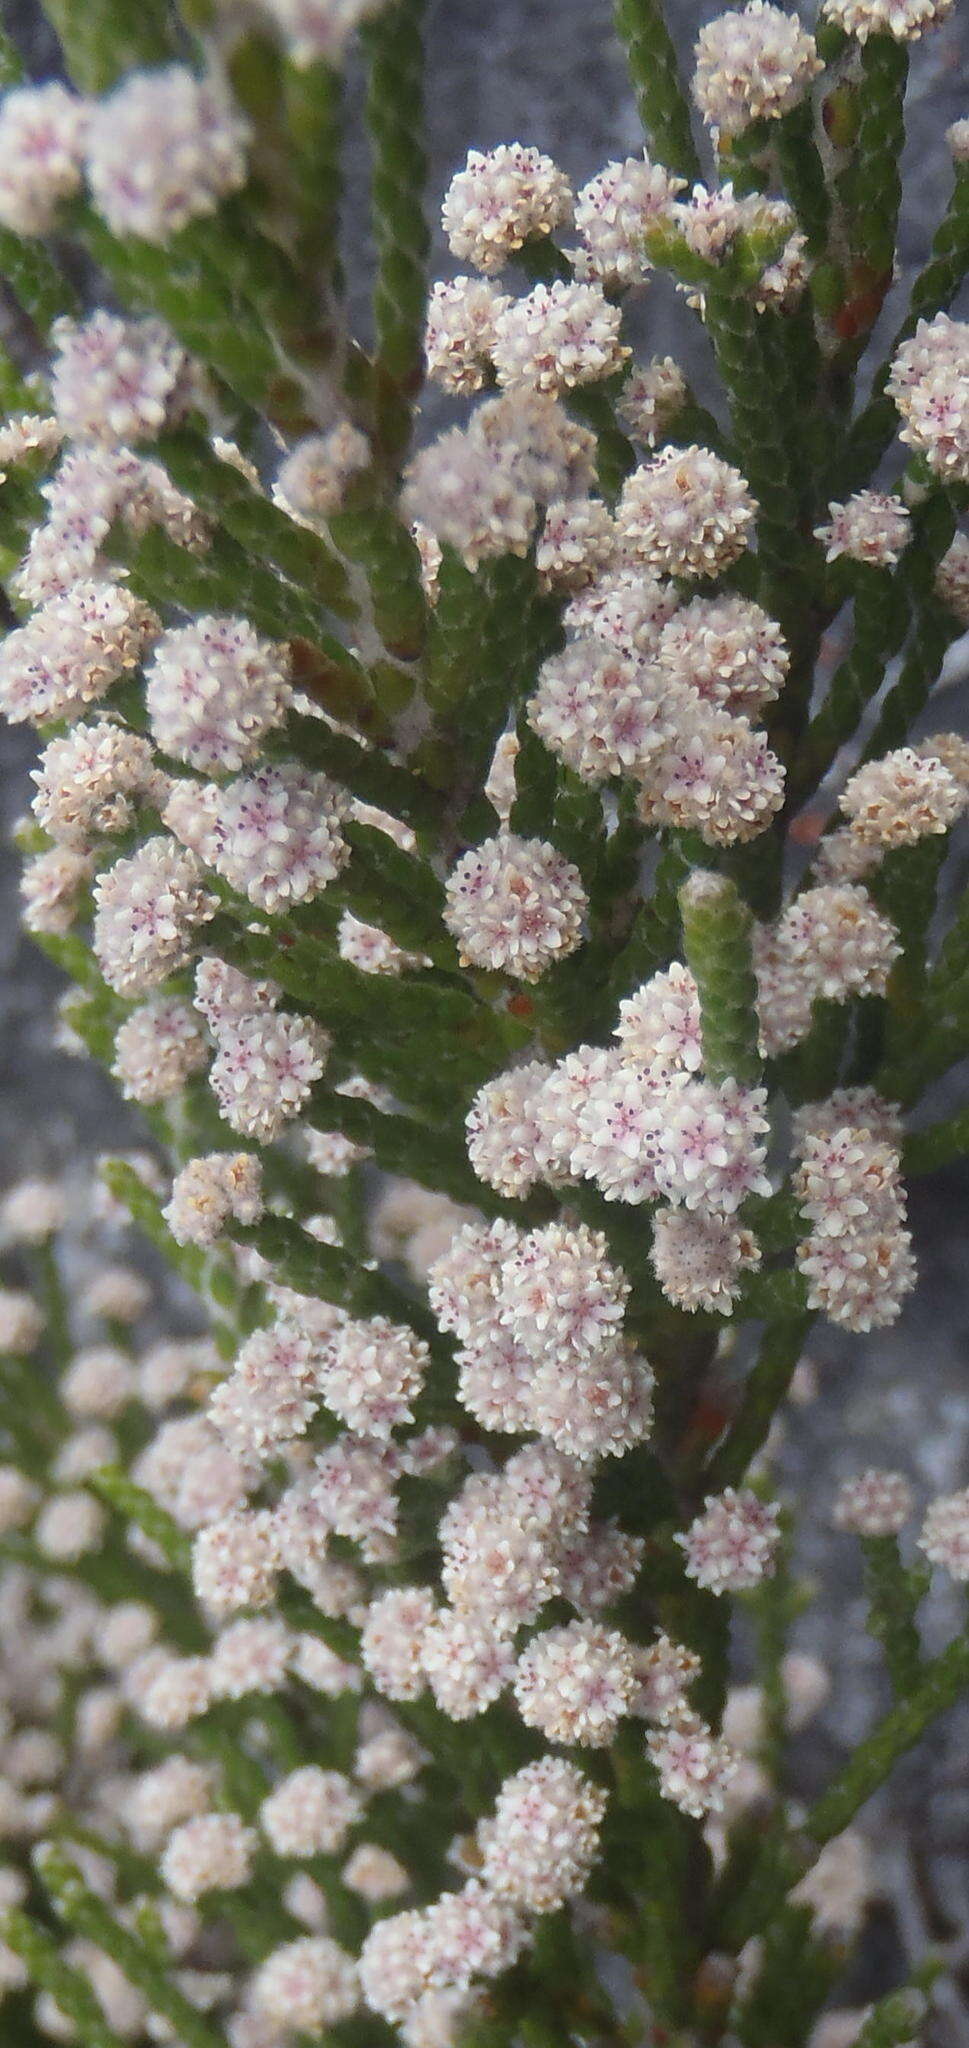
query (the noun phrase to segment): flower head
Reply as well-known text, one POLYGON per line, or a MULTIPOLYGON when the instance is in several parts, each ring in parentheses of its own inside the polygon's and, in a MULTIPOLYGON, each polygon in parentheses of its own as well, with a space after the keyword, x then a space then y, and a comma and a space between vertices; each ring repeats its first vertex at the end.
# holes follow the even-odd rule
POLYGON ((761 1502, 749 1489, 739 1492, 729 1487, 721 1496, 708 1498, 703 1513, 695 1519, 686 1533, 675 1538, 686 1554, 686 1574, 700 1585, 717 1594, 753 1588, 770 1572, 779 1540, 778 1506, 761 1502))
POLYGON ((685 448, 670 446, 661 450, 650 463, 633 471, 623 486, 617 513, 621 538, 634 560, 670 576, 713 577, 731 564, 749 545, 756 507, 741 472, 708 450, 692 445, 685 448))
POLYGON ((582 1889, 598 1852, 599 1829, 606 1805, 606 1794, 567 1759, 548 1755, 521 1769, 503 1782, 492 1817, 479 1824, 478 1839, 482 1854, 482 1873, 489 1888, 523 1908, 538 1912, 552 1911, 582 1889))
POLYGON ((953 0, 824 0, 821 11, 823 19, 830 21, 863 44, 870 35, 888 35, 901 42, 918 39, 926 29, 937 25, 946 19, 951 10, 953 0))
POLYGON ((858 492, 845 503, 831 503, 829 507, 830 522, 815 529, 815 537, 825 545, 826 559, 829 563, 841 557, 879 568, 892 567, 898 562, 911 537, 910 513, 900 498, 887 494, 867 490, 858 492))
POLYGON ((912 1488, 902 1473, 870 1468, 842 1482, 833 1507, 832 1520, 837 1528, 868 1537, 881 1537, 898 1534, 912 1515, 914 1503, 912 1488))
POLYGON ((723 136, 739 134, 754 121, 780 118, 801 101, 821 67, 813 37, 802 28, 798 18, 763 0, 749 0, 743 10, 720 14, 702 30, 696 46, 698 63, 693 82, 693 93, 705 121, 723 136))
POLYGON ((165 632, 158 641, 146 677, 146 700, 155 740, 162 750, 204 772, 227 772, 241 768, 257 751, 267 732, 282 722, 292 697, 288 664, 283 649, 259 637, 245 619, 205 616, 165 632))
POLYGON ((932 1563, 942 1566, 959 1583, 969 1582, 969 1488, 955 1494, 939 1497, 931 1501, 926 1512, 918 1545, 932 1563))
POLYGON ((499 269, 531 237, 546 236, 571 218, 574 199, 567 179, 550 158, 537 150, 517 143, 498 147, 486 153, 471 149, 464 169, 454 175, 445 197, 442 213, 444 231, 453 254, 487 274, 499 269))
POLYGON ((631 1646, 619 1632, 592 1621, 578 1621, 538 1634, 519 1659, 515 1679, 515 1698, 526 1725, 537 1727, 550 1741, 601 1747, 611 1744, 621 1718, 627 1713, 635 1693, 635 1674, 631 1646))
POLYGON ((39 85, 24 85, 7 91, 0 102, 0 224, 21 236, 45 235, 53 229, 59 204, 76 192, 80 184, 82 151, 89 106, 55 80, 39 85))
POLYGON ((577 868, 552 846, 539 839, 523 839, 507 832, 468 851, 453 869, 447 881, 445 922, 458 942, 463 961, 477 966, 502 970, 524 981, 537 981, 548 966, 572 952, 580 945, 587 901, 577 868))
POLYGON ((245 183, 249 126, 218 77, 198 78, 184 66, 174 65, 157 71, 133 71, 91 110, 85 134, 85 171, 96 207, 115 235, 136 237, 151 243, 164 245, 190 220, 213 213, 222 199, 245 183))

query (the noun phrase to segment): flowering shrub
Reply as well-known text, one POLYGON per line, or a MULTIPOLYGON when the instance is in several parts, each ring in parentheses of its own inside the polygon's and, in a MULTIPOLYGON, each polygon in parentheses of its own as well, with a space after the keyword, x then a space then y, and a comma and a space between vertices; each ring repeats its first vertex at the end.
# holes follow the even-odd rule
POLYGON ((949 315, 969 260, 969 121, 952 128, 953 195, 900 327, 876 363, 894 258, 908 45, 944 19, 952 0, 824 0, 815 29, 762 0, 705 25, 685 92, 657 0, 617 0, 647 147, 584 186, 526 141, 469 153, 442 199, 455 276, 427 284, 420 104, 422 0, 265 0, 263 7, 48 0, 72 84, 26 82, 6 45, 0 124, 0 263, 28 342, 1 362, 0 533, 7 576, 0 707, 40 733, 32 816, 22 827, 24 923, 72 979, 60 1029, 138 1104, 155 1149, 104 1164, 108 1228, 128 1214, 197 1295, 208 1334, 160 1337, 138 1274, 114 1261, 65 1298, 59 1189, 23 1183, 1 1217, 14 1265, 0 1299, 5 1404, 0 1482, 0 1963, 4 2040, 284 2048, 324 2030, 336 2044, 727 2042, 778 2048, 829 2038, 888 2048, 918 2031, 928 1975, 822 2030, 871 1889, 856 1813, 969 1678, 969 1638, 928 1656, 917 1619, 932 1568, 969 1581, 969 1492, 921 1502, 903 1471, 860 1471, 826 1501, 778 1499, 771 1452, 814 1318, 863 1334, 892 1325, 917 1279, 904 1179, 969 1150, 967 1112, 928 1124, 918 1106, 969 1040, 968 912, 944 866, 969 801, 969 741, 910 737, 969 609, 969 327, 949 315), (819 1513, 857 1540, 893 1702, 806 1811, 785 1790, 786 1738, 823 1703, 826 1671, 787 1643, 804 1592, 791 1573, 792 1528, 819 1513), (349 332, 340 245, 341 59, 362 54, 372 155, 373 331, 349 332), (635 358, 626 308, 664 270, 713 345, 720 389, 708 412, 673 357, 635 358), (415 427, 423 373, 457 408, 436 439, 415 427), (110 309, 78 302, 75 277, 96 278, 110 309))

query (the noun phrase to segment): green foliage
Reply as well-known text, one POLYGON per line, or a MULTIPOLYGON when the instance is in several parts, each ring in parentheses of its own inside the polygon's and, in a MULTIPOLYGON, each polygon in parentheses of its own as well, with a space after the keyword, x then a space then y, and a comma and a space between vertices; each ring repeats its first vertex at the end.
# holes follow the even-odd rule
POLYGON ((868 1629, 883 1645, 894 1691, 903 1697, 916 1687, 922 1670, 921 1646, 915 1618, 917 1608, 928 1587, 930 1574, 926 1566, 903 1567, 900 1557, 897 1539, 892 1536, 867 1536, 862 1542, 869 1607, 868 1629))
POLYGON ((745 1083, 756 1082, 762 1070, 757 1041, 757 986, 751 959, 752 916, 733 883, 726 877, 697 869, 682 887, 679 896, 686 960, 696 979, 700 999, 704 1068, 710 1079, 717 1082, 731 1076, 745 1083))
POLYGON ((162 2015, 177 2030, 186 2048, 218 2048, 218 2038, 176 1982, 175 1977, 146 1941, 120 1924, 111 1910, 85 1883, 78 1867, 63 1850, 50 1844, 38 1854, 37 1869, 58 1914, 74 1933, 92 1941, 118 1964, 126 1979, 144 1993, 150 2009, 162 2015))
POLYGON ((660 0, 616 0, 615 15, 617 31, 624 45, 643 127, 654 157, 687 179, 698 174, 699 165, 691 132, 689 112, 681 89, 675 52, 660 0))
POLYGON ((380 456, 391 465, 401 456, 409 440, 411 403, 421 378, 426 259, 430 242, 421 202, 426 166, 421 142, 423 69, 421 35, 425 0, 393 0, 363 32, 369 61, 367 120, 373 148, 372 212, 377 261, 374 303, 376 350, 374 365, 375 425, 380 456))
POLYGON ((25 1962, 32 1983, 53 1997, 86 2048, 119 2048, 119 2037, 105 2020, 101 2006, 85 1975, 62 1959, 59 1942, 43 1927, 19 1909, 4 1914, 0 1923, 0 1935, 7 1946, 25 1962))

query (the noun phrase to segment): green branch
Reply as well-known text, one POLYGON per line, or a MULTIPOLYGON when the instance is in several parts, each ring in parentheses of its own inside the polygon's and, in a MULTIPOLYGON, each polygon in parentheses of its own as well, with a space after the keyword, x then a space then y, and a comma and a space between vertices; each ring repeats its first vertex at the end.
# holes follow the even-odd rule
POLYGON ((366 114, 373 149, 372 214, 377 263, 374 301, 377 432, 382 452, 393 470, 409 441, 412 401, 421 383, 423 331, 429 237, 423 209, 426 162, 423 144, 422 27, 425 0, 393 0, 361 34, 369 61, 366 114))
POLYGON ((761 1076, 761 1061, 758 1049, 757 986, 751 958, 752 916, 734 884, 726 877, 707 870, 694 870, 679 892, 686 962, 696 978, 699 993, 704 1067, 709 1080, 718 1081, 731 1077, 753 1085, 761 1076))
POLYGON ((665 19, 662 0, 615 0, 614 15, 616 28, 625 50, 640 117, 652 154, 669 169, 692 181, 700 176, 700 166, 692 135, 688 105, 680 81, 675 49, 665 19))

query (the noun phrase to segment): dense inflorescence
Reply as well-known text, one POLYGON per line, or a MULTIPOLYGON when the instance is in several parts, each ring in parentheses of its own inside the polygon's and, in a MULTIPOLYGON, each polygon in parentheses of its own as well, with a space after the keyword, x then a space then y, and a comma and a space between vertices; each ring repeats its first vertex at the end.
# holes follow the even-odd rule
POLYGON ((656 5, 622 0, 616 13, 647 134, 581 183, 530 143, 471 149, 442 198, 450 276, 425 277, 420 0, 278 0, 206 10, 51 4, 68 82, 29 83, 6 46, 0 120, 0 268, 17 318, 0 361, 0 522, 6 607, 0 709, 39 742, 22 844, 24 923, 70 978, 57 1043, 104 1061, 147 1134, 95 1184, 26 1179, 0 1205, 0 1991, 13 2042, 288 2048, 309 2037, 451 2043, 904 2044, 918 2028, 907 1994, 822 2017, 876 1885, 855 1812, 969 1676, 964 1633, 930 1657, 917 1617, 931 1571, 969 1580, 969 1496, 859 1461, 816 1499, 797 1499, 782 1452, 814 1377, 800 1356, 815 1316, 854 1336, 894 1325, 918 1280, 905 1178, 967 1151, 966 1114, 927 1124, 920 1099, 964 1054, 969 1033, 966 910, 949 850, 969 806, 969 742, 921 717, 969 612, 969 327, 952 308, 969 258, 969 123, 949 129, 953 198, 903 324, 880 367, 865 350, 893 274, 906 50, 950 13, 944 0, 825 0, 816 25, 760 0, 704 23, 685 95, 656 5), (791 1798, 784 1739, 823 1709, 830 1674, 803 1646, 796 1536, 806 1520, 854 1541, 895 1701, 807 1812, 791 1798), (374 316, 366 343, 349 331, 340 218, 342 61, 364 67, 373 179, 374 316), (661 272, 710 339, 719 379, 707 411, 675 356, 637 353, 661 272), (179 1290, 156 1301, 122 1235, 133 1222, 171 1264, 179 1290), (436 437, 418 400, 425 377, 450 409, 436 437))

